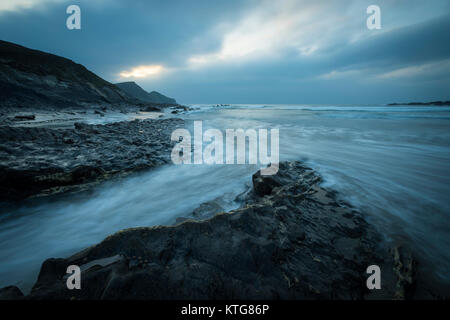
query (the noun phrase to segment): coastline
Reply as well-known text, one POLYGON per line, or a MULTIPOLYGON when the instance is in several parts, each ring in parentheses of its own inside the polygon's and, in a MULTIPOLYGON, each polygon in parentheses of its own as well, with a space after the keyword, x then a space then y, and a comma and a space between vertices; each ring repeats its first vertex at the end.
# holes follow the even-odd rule
POLYGON ((173 226, 140 227, 119 231, 99 243, 65 259, 53 258, 46 260, 42 265, 37 282, 28 296, 24 297, 17 287, 7 287, 0 290, 2 299, 222 299, 391 299, 434 298, 433 292, 417 279, 417 262, 406 247, 387 248, 381 241, 381 236, 375 228, 367 223, 362 214, 336 198, 338 194, 320 186, 322 178, 315 172, 298 161, 281 163, 279 172, 276 176, 268 177, 261 176, 258 172, 253 175, 253 188, 242 200, 242 205, 239 209, 221 213, 199 220, 188 219, 173 226), (366 267, 377 263, 383 270, 383 291, 369 291, 366 286, 366 267), (67 290, 65 283, 67 265, 78 264, 82 271, 83 285, 81 290, 67 290), (416 291, 418 281, 421 292, 416 291))
MULTIPOLYGON (((400 244, 387 244, 383 232, 347 203, 338 200, 339 194, 322 186, 322 179, 317 172, 295 161, 284 164, 281 173, 275 177, 275 182, 267 179, 260 183, 253 181, 253 189, 238 196, 237 202, 242 203, 241 208, 227 212, 213 201, 202 203, 194 212, 189 211, 176 218, 177 226, 142 227, 114 232, 108 238, 119 239, 109 255, 104 250, 105 241, 67 258, 53 258, 45 260, 32 291, 25 298, 18 287, 10 286, 0 289, 0 299, 161 299, 150 295, 144 288, 132 293, 119 291, 116 295, 97 296, 87 292, 69 296, 65 284, 67 264, 75 263, 84 266, 83 274, 94 281, 96 290, 105 291, 110 284, 98 279, 97 271, 111 276, 117 274, 130 280, 118 280, 121 286, 140 286, 133 279, 149 272, 154 275, 148 288, 156 282, 162 287, 167 278, 157 276, 165 270, 167 262, 161 261, 161 254, 178 260, 170 267, 184 274, 182 282, 174 284, 172 288, 179 288, 189 278, 196 278, 194 271, 189 269, 185 256, 178 256, 171 244, 173 232, 184 234, 185 242, 194 242, 198 230, 189 224, 200 223, 210 237, 199 240, 202 248, 211 244, 212 248, 200 262, 208 264, 198 274, 211 272, 210 278, 191 287, 187 292, 195 291, 197 287, 213 283, 217 280, 213 274, 221 274, 222 268, 217 269, 216 258, 239 264, 234 256, 218 257, 214 251, 232 253, 234 248, 220 247, 228 239, 224 234, 244 241, 240 250, 248 251, 261 244, 259 239, 270 239, 282 242, 289 240, 288 244, 267 253, 265 247, 251 253, 252 259, 264 259, 280 253, 288 260, 292 259, 291 253, 303 249, 304 243, 291 237, 318 239, 330 237, 323 242, 312 241, 306 245, 310 255, 297 257, 299 264, 272 266, 283 276, 275 281, 270 274, 264 275, 273 282, 253 288, 255 269, 241 270, 240 274, 250 274, 237 285, 235 275, 222 274, 221 283, 235 283, 230 287, 216 287, 214 292, 201 292, 198 299, 245 298, 245 293, 240 297, 234 295, 238 286, 249 285, 247 294, 255 299, 446 299, 447 293, 433 276, 427 275, 425 266, 411 254, 412 244, 407 241, 400 244), (374 261, 383 269, 383 288, 382 293, 367 290, 365 283, 367 266, 374 261), (290 230, 302 225, 294 214, 302 215, 306 209, 308 214, 302 222, 315 227, 299 235, 293 234, 280 235, 277 224, 289 222, 290 230), (271 234, 263 233, 253 242, 247 243, 255 234, 248 234, 247 225, 252 223, 266 229, 253 215, 262 215, 268 225, 275 224, 271 234), (145 242, 148 234, 154 234, 160 253, 144 251, 130 253, 135 244, 145 242), (236 211, 243 215, 250 213, 250 218, 236 218, 240 221, 227 230, 222 223, 229 224, 228 218, 222 221, 215 216, 235 216, 236 211), (82 252, 90 252, 95 247, 100 248, 98 253, 87 256, 82 252), (324 268, 323 273, 314 276, 315 268, 324 268), (210 224, 219 219, 216 232, 210 224), (274 185, 282 189, 273 194, 271 190, 274 185), (162 236, 166 227, 171 236, 162 236), (279 285, 285 282, 289 283, 288 289, 279 285), (339 263, 346 264, 334 273, 339 263), (351 289, 346 287, 348 281, 353 284, 351 289), (305 275, 302 281, 296 273, 305 275), (326 224, 333 220, 332 229, 326 224), (285 214, 285 207, 293 212, 285 214), (336 281, 331 289, 329 281, 336 281), (315 267, 308 264, 311 259, 315 267)), ((0 126, 1 148, 13 157, 4 157, 11 165, 3 167, 1 172, 6 190, 13 193, 3 193, 2 200, 19 202, 23 199, 65 193, 71 193, 87 190, 106 180, 126 176, 131 173, 170 163, 170 151, 174 145, 170 141, 170 133, 176 128, 185 127, 192 119, 169 118, 144 119, 97 124, 75 123, 74 128, 43 126, 0 126), (46 157, 54 167, 43 167, 42 156, 46 157), (68 167, 60 170, 63 162, 68 167)), ((184 296, 174 289, 166 292, 162 299, 189 299, 188 292, 184 296)), ((181 241, 177 246, 186 251, 192 250, 181 241)), ((179 279, 174 270, 170 278, 179 279)), ((147 248, 154 242, 143 245, 147 248)))
POLYGON ((19 201, 26 198, 56 194, 66 192, 83 190, 110 178, 131 173, 139 170, 156 167, 170 162, 170 151, 172 147, 170 135, 173 130, 184 125, 184 121, 178 118, 152 119, 116 122, 105 124, 92 125, 76 122, 73 128, 23 127, 0 126, 0 149, 2 154, 0 170, 1 194, 0 201, 19 201))

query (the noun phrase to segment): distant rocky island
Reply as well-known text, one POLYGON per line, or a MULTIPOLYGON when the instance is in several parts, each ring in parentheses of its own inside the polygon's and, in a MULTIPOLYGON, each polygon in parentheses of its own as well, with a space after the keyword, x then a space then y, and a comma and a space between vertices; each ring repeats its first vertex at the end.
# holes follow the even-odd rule
POLYGON ((400 103, 391 103, 387 105, 390 106, 407 105, 410 106, 450 106, 450 101, 435 101, 431 102, 418 102, 400 103))

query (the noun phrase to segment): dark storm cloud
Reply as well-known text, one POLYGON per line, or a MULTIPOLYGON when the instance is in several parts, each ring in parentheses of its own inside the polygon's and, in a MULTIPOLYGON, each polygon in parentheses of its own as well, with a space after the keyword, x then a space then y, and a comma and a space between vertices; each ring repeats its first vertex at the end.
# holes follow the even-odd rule
POLYGON ((246 1, 179 1, 85 1, 43 2, 32 8, 0 13, 0 38, 30 47, 64 56, 89 66, 99 72, 107 72, 112 69, 119 70, 123 66, 128 66, 130 61, 137 64, 153 61, 169 62, 177 64, 185 59, 186 55, 195 50, 210 50, 219 45, 219 39, 205 39, 206 41, 196 41, 195 36, 203 34, 208 27, 232 16, 238 16, 237 11, 246 7, 246 1), (82 17, 82 29, 78 31, 66 30, 66 7, 72 3, 76 3, 81 7, 82 17))
POLYGON ((415 25, 402 28, 385 34, 381 34, 365 40, 343 48, 340 52, 334 55, 334 59, 339 62, 337 65, 347 66, 356 65, 365 65, 373 67, 384 67, 388 68, 427 62, 446 59, 450 58, 450 15, 446 15, 432 20, 415 25))
POLYGON ((378 103, 402 100, 425 100, 448 99, 450 46, 450 21, 448 1, 436 1, 432 7, 419 1, 379 1, 384 13, 383 28, 380 32, 370 32, 365 27, 367 1, 282 1, 278 2, 229 0, 225 1, 130 1, 108 0, 74 1, 43 0, 28 9, 0 10, 0 39, 64 56, 82 64, 112 82, 118 81, 120 72, 142 65, 163 65, 166 71, 157 77, 133 79, 148 90, 157 90, 172 96, 185 103, 212 103, 216 102, 243 103, 378 103), (82 31, 70 31, 65 28, 66 6, 72 3, 79 4, 82 10, 82 31), (205 65, 192 63, 193 58, 207 61, 205 65), (282 30, 273 35, 272 29, 282 30), (252 46, 258 48, 253 55, 252 46), (242 51, 248 55, 241 59, 242 51))

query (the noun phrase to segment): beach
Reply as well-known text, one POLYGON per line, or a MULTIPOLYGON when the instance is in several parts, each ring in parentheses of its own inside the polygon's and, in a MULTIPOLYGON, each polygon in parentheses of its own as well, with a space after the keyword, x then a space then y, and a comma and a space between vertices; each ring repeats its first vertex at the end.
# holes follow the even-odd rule
MULTIPOLYGON (((137 120, 100 125, 78 125, 69 131, 78 130, 89 136, 96 136, 91 130, 104 131, 120 126, 126 129, 107 132, 112 141, 115 133, 125 140, 133 136, 133 126, 152 131, 158 121, 168 128, 182 127, 189 129, 195 120, 202 120, 205 128, 278 128, 280 132, 280 161, 302 161, 301 166, 309 167, 320 180, 316 193, 324 188, 339 206, 358 213, 358 229, 375 236, 368 243, 382 253, 368 250, 375 260, 394 261, 393 249, 400 247, 409 252, 418 266, 415 277, 420 279, 418 293, 420 297, 431 298, 437 279, 444 285, 449 282, 445 272, 449 265, 446 215, 449 211, 446 196, 448 192, 448 132, 449 111, 447 107, 370 106, 234 105, 226 106, 191 105, 192 111, 177 115, 168 112, 162 119, 137 120)), ((52 195, 35 196, 18 203, 3 204, 0 225, 2 237, 2 261, 6 261, 0 275, 0 286, 17 285, 26 293, 30 291, 40 271, 42 262, 48 258, 61 258, 75 261, 72 255, 101 241, 108 236, 123 229, 141 227, 151 234, 157 233, 152 226, 165 226, 188 237, 193 219, 210 228, 212 222, 223 218, 214 218, 217 213, 228 212, 231 219, 235 210, 246 210, 254 185, 252 177, 259 168, 254 165, 175 165, 170 162, 170 134, 168 129, 164 136, 160 136, 161 155, 166 161, 145 167, 128 175, 109 175, 106 180, 90 174, 84 180, 73 184, 81 188, 71 188, 52 195)), ((116 248, 107 253, 102 251, 86 258, 96 260, 116 256, 122 257, 114 264, 103 268, 115 268, 125 263, 129 266, 133 256, 116 248)), ((310 242, 311 254, 323 247, 330 247, 329 257, 338 251, 338 246, 325 243, 315 246, 310 242)), ((306 231, 306 237, 314 237, 331 232, 321 228, 306 231)), ((368 298, 362 287, 354 297, 344 295, 350 290, 343 290, 341 298, 368 298)), ((366 276, 361 264, 352 273, 359 280, 366 276)), ((130 166, 120 166, 121 162, 106 162, 114 170, 120 171, 130 166)), ((316 210, 325 216, 334 214, 323 204, 316 210)), ((318 289, 324 297, 333 298, 337 291, 318 289)), ((295 283, 295 270, 301 274, 297 265, 292 274, 286 275, 290 283, 295 283)), ((139 232, 132 229, 124 234, 139 238, 139 232)), ((296 293, 281 291, 287 297, 303 297, 296 293)), ((369 253, 360 255, 364 262, 371 259, 369 253)), ((263 293, 259 296, 254 292, 256 298, 274 298, 263 293)), ((210 236, 209 241, 220 243, 219 237, 210 236)), ((320 277, 324 281, 332 275, 330 270, 328 275, 320 277)), ((266 202, 264 197, 251 203, 266 202)), ((172 248, 173 259, 180 259, 172 248)), ((215 298, 210 291, 204 298, 215 298)), ((390 298, 394 297, 396 290, 391 289, 390 298)), ((140 156, 129 159, 134 164, 140 156)), ((232 229, 243 237, 238 227, 232 229)), ((301 204, 293 204, 301 212, 301 204)), ((289 223, 296 224, 288 214, 289 223)), ((137 144, 142 148, 147 140, 137 144)), ((123 244, 131 240, 126 235, 123 244)), ((34 295, 45 294, 37 290, 34 295)), ((88 295, 83 298, 100 298, 88 295)), ((331 261, 324 265, 329 269, 331 261)), ((291 176, 302 176, 297 172, 291 176)), ((409 291, 404 298, 411 297, 409 291)), ((249 226, 243 223, 241 229, 249 226)))

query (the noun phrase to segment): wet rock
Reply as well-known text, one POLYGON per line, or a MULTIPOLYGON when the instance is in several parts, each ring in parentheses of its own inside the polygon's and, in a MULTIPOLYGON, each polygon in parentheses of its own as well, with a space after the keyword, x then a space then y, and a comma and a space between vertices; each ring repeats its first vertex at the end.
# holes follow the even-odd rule
MULTIPOLYGON (((274 299, 364 299, 369 292, 365 284, 367 277, 366 270, 369 265, 376 264, 383 268, 387 260, 394 266, 393 256, 380 246, 381 236, 367 223, 359 212, 341 205, 330 205, 323 195, 332 196, 331 203, 339 203, 333 194, 320 187, 320 179, 315 172, 298 162, 282 163, 278 176, 272 177, 277 183, 270 193, 264 192, 265 196, 249 197, 241 208, 225 213, 219 213, 208 219, 199 221, 188 220, 170 227, 159 226, 126 229, 110 236, 100 243, 66 259, 50 259, 45 262, 36 284, 28 298, 33 299, 274 299), (83 272, 82 290, 67 291, 61 271, 70 264, 83 265, 110 257, 115 255, 128 257, 111 264, 98 265, 83 272), (346 228, 357 229, 359 233, 347 232, 346 228)), ((391 299, 395 290, 395 282, 383 283, 385 289, 380 298, 391 299)))
MULTIPOLYGON (((261 175, 261 171, 257 171, 252 177, 252 180, 254 191, 257 195, 262 197, 266 195, 270 195, 274 189, 281 186, 287 182, 286 178, 287 179, 292 179, 292 176, 286 176, 288 170, 282 170, 275 175, 261 175)), ((280 164, 280 166, 284 166, 284 169, 289 165, 285 163, 280 164)))
POLYGON ((83 166, 78 166, 72 170, 71 174, 73 179, 73 182, 77 182, 80 183, 86 181, 92 180, 100 177, 105 174, 105 171, 101 168, 90 166, 85 166, 81 165, 83 166))
POLYGON ((190 219, 186 217, 177 217, 175 221, 175 224, 183 223, 184 222, 190 219))
POLYGON ((405 248, 400 246, 397 246, 392 249, 392 251, 394 262, 393 268, 394 272, 397 277, 396 289, 394 298, 403 300, 406 299, 411 299, 414 295, 416 287, 416 275, 417 261, 413 257, 411 252, 405 248))
MULTIPOLYGON (((66 273, 67 267, 64 259, 60 259, 50 258, 43 263, 38 277, 37 283, 50 283, 58 280, 63 278, 66 273)), ((41 287, 35 285, 33 289, 38 289, 41 287)))
POLYGON ((18 121, 31 120, 35 120, 35 115, 18 115, 14 117, 14 120, 18 121))
POLYGON ((210 217, 217 213, 223 212, 223 209, 217 201, 211 201, 203 203, 199 206, 199 207, 194 210, 192 214, 195 218, 200 219, 210 217))
POLYGON ((140 261, 135 259, 133 259, 129 261, 128 266, 129 269, 135 269, 140 266, 140 261))
POLYGON ((273 189, 282 185, 272 176, 262 176, 259 170, 257 173, 256 173, 252 176, 252 180, 254 188, 255 193, 259 196, 271 195, 273 189))
POLYGON ((73 144, 74 142, 74 140, 70 138, 64 138, 63 141, 65 144, 73 144))
POLYGON ((24 295, 23 294, 19 288, 15 286, 9 286, 0 289, 0 300, 18 300, 23 299, 24 295))
POLYGON ((0 201, 9 200, 18 200, 33 196, 45 195, 70 191, 82 190, 90 184, 98 183, 104 180, 147 168, 151 168, 171 162, 170 152, 173 147, 170 136, 174 129, 184 126, 184 120, 173 118, 111 123, 104 125, 91 125, 84 123, 75 123, 73 129, 56 129, 41 127, 22 127, 0 126, 0 201))
POLYGON ((162 109, 159 107, 155 105, 147 105, 143 107, 140 110, 144 112, 160 112, 162 109))

